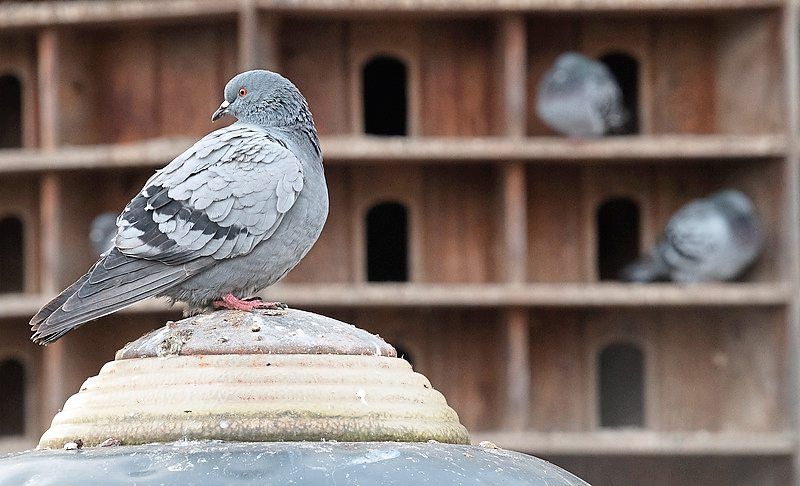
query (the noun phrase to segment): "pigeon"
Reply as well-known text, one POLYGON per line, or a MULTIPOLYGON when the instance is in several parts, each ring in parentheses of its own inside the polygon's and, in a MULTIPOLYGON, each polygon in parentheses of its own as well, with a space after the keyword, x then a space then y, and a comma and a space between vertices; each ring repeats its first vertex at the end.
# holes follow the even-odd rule
POLYGON ((95 217, 90 225, 89 238, 90 242, 95 253, 95 257, 100 257, 113 248, 117 230, 116 224, 117 214, 110 212, 104 212, 95 217))
POLYGON ((538 87, 536 109, 539 118, 555 131, 571 137, 599 137, 611 132, 617 132, 622 129, 629 117, 623 105, 623 96, 620 86, 610 71, 604 64, 574 52, 567 52, 558 57, 553 67, 545 73, 538 87))
POLYGON ((703 199, 694 200, 681 208, 668 221, 663 236, 651 253, 624 268, 621 274, 622 280, 632 282, 648 282, 662 280, 670 280, 682 283, 688 283, 731 280, 736 278, 754 262, 761 252, 764 242, 762 223, 751 200, 741 192, 734 190, 723 190, 703 199))
POLYGON ((224 88, 224 101, 212 116, 212 122, 228 114, 238 121, 208 134, 152 176, 119 216, 114 246, 82 277, 41 309, 30 321, 34 343, 48 344, 90 320, 104 316, 151 296, 187 303, 187 313, 196 313, 218 308, 248 311, 258 308, 274 308, 278 304, 245 298, 279 281, 308 253, 320 234, 328 215, 328 196, 319 141, 307 102, 295 85, 281 75, 265 70, 252 70, 233 77, 224 88))

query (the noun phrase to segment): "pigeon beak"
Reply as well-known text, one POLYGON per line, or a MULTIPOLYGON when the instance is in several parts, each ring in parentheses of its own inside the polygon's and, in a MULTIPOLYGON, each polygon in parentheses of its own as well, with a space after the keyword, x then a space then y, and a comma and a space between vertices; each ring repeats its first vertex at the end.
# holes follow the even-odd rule
POLYGON ((212 123, 213 122, 219 119, 223 116, 227 114, 228 114, 228 108, 230 104, 227 100, 222 102, 220 106, 213 114, 211 118, 212 123))

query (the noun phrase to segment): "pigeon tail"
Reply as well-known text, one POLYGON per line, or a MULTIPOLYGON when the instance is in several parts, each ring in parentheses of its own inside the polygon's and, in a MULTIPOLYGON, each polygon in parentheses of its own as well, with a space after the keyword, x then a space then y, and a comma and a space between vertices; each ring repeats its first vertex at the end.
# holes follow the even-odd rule
POLYGON ((658 252, 645 256, 636 261, 625 266, 620 273, 620 279, 625 282, 644 283, 667 280, 669 278, 670 268, 658 252))
POLYGON ((189 278, 192 274, 182 266, 170 266, 162 263, 128 257, 114 249, 110 254, 96 263, 91 270, 41 309, 30 321, 34 342, 42 345, 52 343, 67 333, 89 321, 109 314, 149 297, 157 295, 167 289, 189 278))

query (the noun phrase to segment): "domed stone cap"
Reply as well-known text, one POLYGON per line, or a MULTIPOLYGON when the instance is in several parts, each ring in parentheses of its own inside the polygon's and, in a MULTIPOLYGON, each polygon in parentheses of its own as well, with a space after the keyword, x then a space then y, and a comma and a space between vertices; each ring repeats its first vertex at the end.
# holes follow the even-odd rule
POLYGON ((319 354, 396 356, 395 349, 380 338, 354 326, 332 318, 296 309, 274 311, 266 310, 251 312, 224 310, 194 316, 175 322, 169 321, 166 326, 156 330, 128 344, 115 355, 117 360, 133 358, 179 355, 264 354, 319 354))
POLYGON ((181 440, 221 440, 243 442, 286 441, 390 441, 411 442, 433 440, 446 443, 467 444, 470 437, 451 408, 425 377, 413 371, 407 361, 397 358, 394 349, 378 337, 339 321, 300 310, 254 312, 222 311, 181 320, 153 332, 124 347, 113 361, 106 364, 97 376, 88 379, 77 394, 69 398, 39 442, 39 448, 57 448, 79 440, 88 447, 110 442, 130 445, 181 440))

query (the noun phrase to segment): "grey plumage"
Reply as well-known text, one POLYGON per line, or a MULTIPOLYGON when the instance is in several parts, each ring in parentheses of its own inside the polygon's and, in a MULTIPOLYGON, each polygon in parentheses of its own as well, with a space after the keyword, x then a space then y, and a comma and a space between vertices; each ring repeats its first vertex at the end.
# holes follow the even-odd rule
POLYGON ((595 137, 620 130, 629 118, 624 108, 622 91, 612 73, 604 64, 574 52, 567 52, 558 57, 553 67, 545 73, 538 87, 536 109, 538 117, 554 130, 562 134, 574 137, 595 137))
POLYGON ((690 202, 673 215, 666 226, 664 235, 650 254, 625 268, 622 273, 623 281, 644 282, 669 279, 678 282, 726 281, 736 278, 753 263, 762 250, 764 237, 762 223, 751 200, 739 191, 725 190, 714 194, 707 198, 690 202))
POLYGON ((117 218, 116 214, 109 212, 104 212, 95 217, 91 223, 89 234, 89 239, 96 257, 100 257, 105 253, 111 250, 114 246, 117 230, 116 222, 117 218))
POLYGON ((291 82, 276 73, 260 70, 238 74, 225 86, 224 101, 212 120, 229 113, 239 121, 207 135, 161 170, 157 170, 119 216, 114 248, 94 265, 89 272, 39 311, 31 321, 34 342, 50 343, 76 327, 153 295, 187 303, 190 309, 204 309, 227 293, 246 297, 278 281, 306 255, 318 237, 328 214, 328 198, 318 138, 305 99, 291 82))

